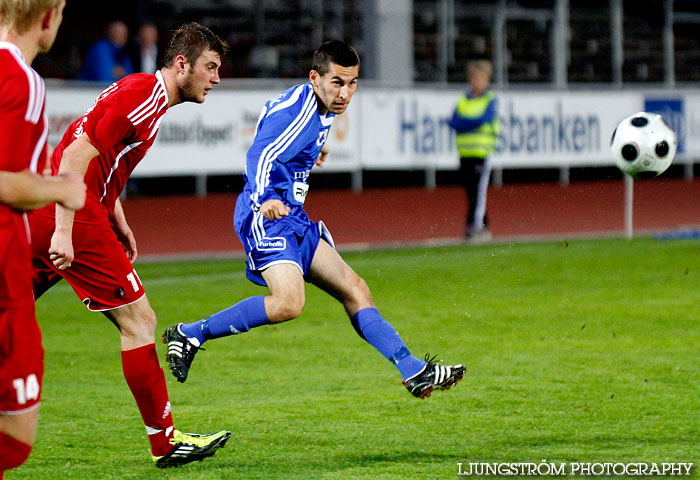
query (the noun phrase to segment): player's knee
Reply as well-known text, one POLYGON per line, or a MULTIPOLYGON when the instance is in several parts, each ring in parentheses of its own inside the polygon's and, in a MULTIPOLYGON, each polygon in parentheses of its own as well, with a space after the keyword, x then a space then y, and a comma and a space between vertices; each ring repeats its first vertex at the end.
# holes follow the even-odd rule
POLYGON ((157 325, 157 321, 155 313, 150 307, 145 308, 133 309, 121 309, 117 310, 118 314, 111 313, 107 315, 117 326, 122 337, 129 338, 140 343, 144 342, 149 343, 153 339, 157 325))
POLYGON ((303 308, 303 304, 299 304, 298 301, 290 304, 284 305, 280 310, 278 314, 278 318, 280 322, 291 320, 296 318, 300 316, 302 312, 303 308))
POLYGON ((153 309, 149 308, 147 311, 142 314, 142 318, 143 318, 142 322, 144 326, 144 328, 151 332, 155 332, 157 325, 157 318, 155 313, 153 309))
POLYGON ((291 320, 300 316, 303 310, 305 301, 304 298, 287 298, 287 299, 276 302, 275 306, 268 314, 268 319, 273 323, 278 323, 291 320))
POLYGON ((354 281, 352 286, 353 296, 355 301, 365 303, 372 303, 372 297, 371 292, 368 285, 363 278, 357 276, 354 281))
POLYGON ((130 326, 130 329, 134 335, 141 336, 145 335, 148 336, 152 336, 155 332, 157 325, 157 320, 155 312, 150 308, 148 308, 135 314, 133 321, 130 326))

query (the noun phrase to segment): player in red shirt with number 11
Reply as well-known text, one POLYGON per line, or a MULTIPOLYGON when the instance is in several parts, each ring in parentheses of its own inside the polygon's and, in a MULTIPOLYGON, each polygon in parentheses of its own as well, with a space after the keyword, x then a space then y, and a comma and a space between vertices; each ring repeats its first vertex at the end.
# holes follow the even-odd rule
POLYGON ((184 434, 174 429, 165 377, 159 363, 155 347, 156 316, 149 303, 140 280, 132 264, 138 254, 134 236, 126 221, 119 197, 132 171, 145 156, 154 142, 162 118, 168 108, 184 102, 202 103, 209 90, 220 82, 218 70, 227 47, 225 43, 208 29, 196 23, 188 23, 174 32, 164 58, 164 67, 154 74, 136 73, 121 79, 102 92, 88 112, 71 124, 53 153, 51 161, 52 173, 78 172, 83 175, 88 189, 85 207, 77 213, 58 205, 35 211, 30 217, 36 298, 62 278, 66 279, 89 310, 102 312, 119 329, 124 375, 142 416, 150 442, 153 459, 158 467, 175 466, 210 456, 227 441, 231 432, 223 431, 209 435, 184 434))

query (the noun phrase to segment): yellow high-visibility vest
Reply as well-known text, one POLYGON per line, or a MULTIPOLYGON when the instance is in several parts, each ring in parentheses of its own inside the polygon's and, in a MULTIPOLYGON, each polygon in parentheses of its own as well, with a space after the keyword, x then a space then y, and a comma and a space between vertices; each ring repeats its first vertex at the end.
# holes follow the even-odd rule
MULTIPOLYGON (((486 158, 495 148, 499 130, 499 120, 496 114, 490 123, 485 123, 473 131, 462 133, 457 133, 456 137, 457 149, 460 157, 486 158)), ((493 91, 489 91, 485 94, 474 98, 468 98, 464 94, 459 100, 456 109, 458 116, 468 118, 473 118, 482 116, 495 97, 493 91)))

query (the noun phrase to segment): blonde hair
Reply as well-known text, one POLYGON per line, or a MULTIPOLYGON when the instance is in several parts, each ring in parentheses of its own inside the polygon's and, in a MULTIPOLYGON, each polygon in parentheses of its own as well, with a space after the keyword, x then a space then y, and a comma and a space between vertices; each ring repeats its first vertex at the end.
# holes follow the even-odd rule
POLYGON ((467 65, 467 76, 471 76, 472 73, 476 71, 483 71, 490 79, 492 76, 492 63, 488 60, 472 60, 467 65))
POLYGON ((43 13, 54 8, 58 8, 62 0, 0 0, 0 27, 11 29, 20 34, 27 32, 43 13))

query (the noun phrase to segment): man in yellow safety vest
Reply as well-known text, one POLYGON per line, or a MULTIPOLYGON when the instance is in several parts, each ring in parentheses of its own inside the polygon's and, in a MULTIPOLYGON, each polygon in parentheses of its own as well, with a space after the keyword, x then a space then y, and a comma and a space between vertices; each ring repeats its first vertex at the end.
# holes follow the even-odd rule
POLYGON ((471 89, 460 97, 449 124, 456 132, 457 149, 460 156, 460 172, 461 182, 466 190, 468 201, 468 208, 465 232, 467 239, 474 241, 491 239, 486 212, 486 200, 491 168, 489 156, 494 150, 498 136, 499 124, 497 113, 497 101, 493 92, 489 89, 492 75, 492 66, 488 60, 474 60, 467 65, 467 78, 471 89))

